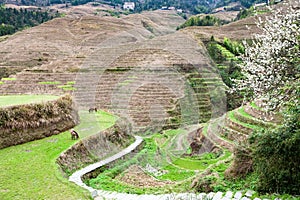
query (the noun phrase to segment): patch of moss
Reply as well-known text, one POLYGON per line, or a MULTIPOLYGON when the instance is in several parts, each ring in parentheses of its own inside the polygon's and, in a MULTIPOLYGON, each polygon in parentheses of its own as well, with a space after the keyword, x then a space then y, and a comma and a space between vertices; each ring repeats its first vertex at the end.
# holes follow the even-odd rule
POLYGON ((13 81, 18 80, 16 78, 12 77, 6 77, 8 78, 3 78, 0 80, 5 81, 13 81))
POLYGON ((63 89, 65 91, 74 91, 78 89, 72 86, 74 85, 60 85, 56 87, 63 89))
POLYGON ((67 85, 73 85, 77 82, 73 81, 69 81, 68 80, 67 85))

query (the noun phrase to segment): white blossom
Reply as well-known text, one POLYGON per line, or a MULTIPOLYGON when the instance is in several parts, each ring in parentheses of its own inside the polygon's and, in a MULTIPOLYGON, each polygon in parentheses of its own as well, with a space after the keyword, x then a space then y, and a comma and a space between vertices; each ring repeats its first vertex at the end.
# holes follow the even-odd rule
POLYGON ((294 9, 290 8, 283 15, 281 11, 273 11, 273 15, 263 20, 259 17, 257 26, 262 29, 262 33, 254 35, 252 45, 244 41, 243 43, 245 47, 245 54, 241 56, 243 62, 240 65, 242 73, 246 79, 240 80, 234 80, 237 90, 242 91, 246 89, 253 92, 253 98, 266 98, 270 106, 278 107, 285 97, 282 93, 283 87, 296 81, 299 81, 300 48, 300 12, 299 8, 294 9))

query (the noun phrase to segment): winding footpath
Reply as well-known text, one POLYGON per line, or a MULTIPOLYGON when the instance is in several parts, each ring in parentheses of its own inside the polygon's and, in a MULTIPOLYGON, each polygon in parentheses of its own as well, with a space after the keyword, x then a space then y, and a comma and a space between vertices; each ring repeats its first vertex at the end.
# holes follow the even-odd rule
POLYGON ((253 191, 247 191, 246 193, 238 192, 234 193, 230 191, 224 192, 215 192, 217 193, 212 192, 207 194, 205 193, 201 193, 197 194, 193 193, 177 193, 156 195, 148 194, 140 195, 115 192, 101 190, 97 190, 88 186, 82 181, 81 177, 86 174, 98 168, 116 160, 128 154, 134 150, 143 142, 143 138, 139 136, 134 136, 136 140, 129 146, 120 152, 110 157, 96 163, 90 165, 74 173, 69 177, 69 181, 73 182, 91 192, 92 197, 96 200, 209 200, 232 200, 230 199, 237 200, 248 200, 252 199, 256 200, 260 200, 260 198, 251 198, 253 191))
POLYGON ((73 182, 82 187, 86 189, 91 192, 93 198, 97 197, 98 196, 98 192, 95 189, 88 186, 84 183, 83 182, 81 178, 84 175, 98 168, 116 160, 126 155, 131 152, 135 149, 141 144, 143 140, 142 137, 138 136, 134 136, 136 140, 131 145, 124 149, 120 152, 110 157, 96 163, 90 165, 74 173, 69 177, 69 181, 73 182))

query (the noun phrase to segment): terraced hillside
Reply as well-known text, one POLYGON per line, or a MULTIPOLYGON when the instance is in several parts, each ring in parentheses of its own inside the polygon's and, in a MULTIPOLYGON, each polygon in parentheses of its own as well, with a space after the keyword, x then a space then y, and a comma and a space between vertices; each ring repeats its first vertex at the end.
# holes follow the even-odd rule
POLYGON ((226 170, 231 164, 234 146, 243 141, 250 135, 252 131, 267 127, 270 128, 277 126, 280 120, 279 116, 265 111, 261 106, 261 102, 257 101, 251 103, 232 111, 221 117, 212 120, 203 126, 193 126, 185 130, 181 129, 164 131, 162 134, 156 134, 146 138, 139 151, 135 151, 122 159, 113 163, 103 166, 101 172, 89 179, 84 179, 84 182, 91 187, 97 189, 98 193, 97 199, 120 199, 124 198, 137 199, 165 199, 180 198, 187 199, 191 198, 196 199, 210 198, 219 199, 252 199, 255 197, 251 197, 255 192, 247 190, 247 187, 241 189, 246 191, 233 191, 223 190, 227 187, 228 182, 225 181, 226 170), (203 180, 210 180, 209 182, 203 183, 203 180), (195 191, 203 192, 195 195, 195 191), (194 141, 201 141, 195 145, 194 141))
MULTIPOLYGON (((96 177, 85 181, 88 185, 99 190, 99 196, 105 197, 113 191, 119 192, 132 194, 164 194, 172 192, 177 193, 190 191, 190 186, 195 178, 198 176, 207 174, 209 170, 217 170, 230 160, 230 152, 227 150, 222 151, 217 155, 213 153, 206 153, 200 156, 192 158, 183 154, 187 150, 188 144, 190 141, 189 136, 190 130, 177 129, 166 131, 162 134, 156 134, 146 139, 142 148, 139 152, 133 153, 123 159, 103 167, 107 167, 96 177)), ((117 197, 116 192, 115 195, 111 195, 108 199, 112 199, 117 197)), ((139 198, 137 195, 133 198, 139 198)), ((152 196, 156 199, 155 195, 152 196)), ((121 199, 119 196, 117 199, 121 199)))
POLYGON ((88 74, 80 74, 84 76, 77 76, 76 83, 80 83, 74 87, 85 89, 78 90, 74 93, 78 101, 82 106, 86 106, 86 99, 90 97, 89 106, 95 105, 104 108, 112 110, 119 114, 127 116, 132 119, 132 124, 141 127, 149 124, 150 119, 146 117, 157 116, 153 120, 163 119, 165 115, 176 110, 180 113, 187 112, 185 117, 192 116, 205 116, 195 122, 204 121, 211 117, 210 90, 217 86, 222 87, 221 80, 210 65, 210 61, 207 57, 206 52, 187 36, 180 33, 173 33, 166 36, 157 37, 139 44, 138 43, 122 45, 111 48, 102 48, 98 50, 92 60, 93 63, 96 58, 102 62, 89 64, 96 67, 88 67, 84 70, 91 70, 93 74, 100 74, 89 81, 83 82, 87 79, 88 74), (189 109, 195 113, 189 114, 187 110, 187 106, 196 106, 196 109, 189 109), (220 80, 217 82, 208 82, 211 80, 220 80), (199 56, 191 57, 195 54, 199 56), (104 71, 94 71, 100 69, 104 71), (187 92, 191 93, 189 95, 185 94, 187 92), (84 100, 79 99, 83 96, 84 100), (196 113, 198 109, 200 114, 196 113), (176 44, 172 41, 176 40, 176 44))
POLYGON ((187 29, 181 30, 184 32, 205 41, 210 40, 211 36, 222 39, 225 37, 236 40, 241 40, 249 38, 251 38, 253 33, 259 33, 260 31, 256 25, 255 21, 256 21, 255 17, 251 17, 244 19, 233 22, 222 26, 216 27, 212 26, 200 27, 195 26, 186 28, 187 29))
POLYGON ((187 35, 180 32, 175 32, 176 27, 183 22, 182 18, 171 11, 155 11, 115 18, 110 17, 71 15, 67 17, 53 20, 42 25, 14 35, 2 42, 0 66, 4 70, 13 67, 19 72, 7 78, 3 77, 0 87, 0 94, 56 94, 69 93, 73 94, 79 107, 86 109, 93 107, 107 109, 129 119, 133 125, 135 131, 144 130, 149 127, 157 129, 176 127, 186 124, 190 124, 207 121, 212 116, 222 114, 225 108, 214 100, 224 98, 224 86, 212 64, 203 45, 198 43, 187 35), (215 107, 211 102, 220 105, 215 107))
MULTIPOLYGON (((246 139, 252 131, 265 127, 274 127, 280 121, 277 117, 265 112, 257 103, 251 103, 226 114, 225 87, 201 40, 207 39, 218 30, 222 30, 220 37, 226 36, 231 38, 241 34, 237 31, 224 32, 237 26, 246 33, 247 31, 237 23, 215 28, 204 27, 203 30, 189 29, 175 32, 176 27, 184 20, 171 11, 156 11, 126 16, 120 18, 75 14, 48 22, 42 25, 11 36, 0 43, 0 68, 6 73, 11 73, 10 69, 15 69, 16 73, 2 79, 0 83, 0 94, 59 94, 68 93, 72 94, 79 109, 84 111, 87 116, 92 117, 86 110, 95 107, 110 111, 128 120, 133 127, 133 132, 140 135, 146 135, 143 145, 127 156, 99 169, 100 173, 91 175, 83 180, 86 184, 98 190, 101 197, 114 199, 118 196, 117 192, 136 194, 151 194, 147 198, 154 194, 190 192, 202 192, 221 191, 207 196, 217 199, 224 195, 230 199, 234 193, 225 191, 228 187, 223 185, 225 170, 230 166, 233 155, 234 145, 246 139), (212 184, 204 188, 201 181, 206 178, 221 184, 212 184)), ((237 199, 243 195, 239 192, 235 192, 237 199)), ((86 127, 83 132, 89 133, 90 127, 86 127)))
POLYGON ((203 129, 202 134, 209 138, 213 143, 229 150, 233 152, 234 146, 246 140, 251 133, 256 130, 259 130, 263 128, 274 128, 279 124, 282 119, 278 115, 266 111, 263 108, 260 101, 256 101, 245 105, 227 113, 221 117, 211 120, 203 129))

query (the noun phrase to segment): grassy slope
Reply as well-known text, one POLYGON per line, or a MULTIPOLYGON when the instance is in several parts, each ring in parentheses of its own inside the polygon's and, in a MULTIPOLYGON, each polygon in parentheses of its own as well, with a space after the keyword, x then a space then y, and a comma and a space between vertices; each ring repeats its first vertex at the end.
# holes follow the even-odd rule
MULTIPOLYGON (((88 193, 82 189, 67 181, 67 179, 62 177, 55 162, 59 154, 75 143, 75 141, 70 139, 70 135, 67 131, 58 135, 27 143, 20 145, 14 146, 0 150, 0 200, 23 199, 69 199, 88 199, 90 198, 88 193)), ((117 118, 107 113, 100 111, 96 115, 85 112, 80 112, 81 124, 75 128, 79 133, 81 137, 84 137, 95 133, 101 129, 105 129, 113 125, 117 118)))
POLYGON ((0 96, 0 107, 3 106, 8 106, 24 104, 41 102, 44 101, 54 100, 58 98, 58 96, 48 95, 10 95, 6 96, 0 96))

